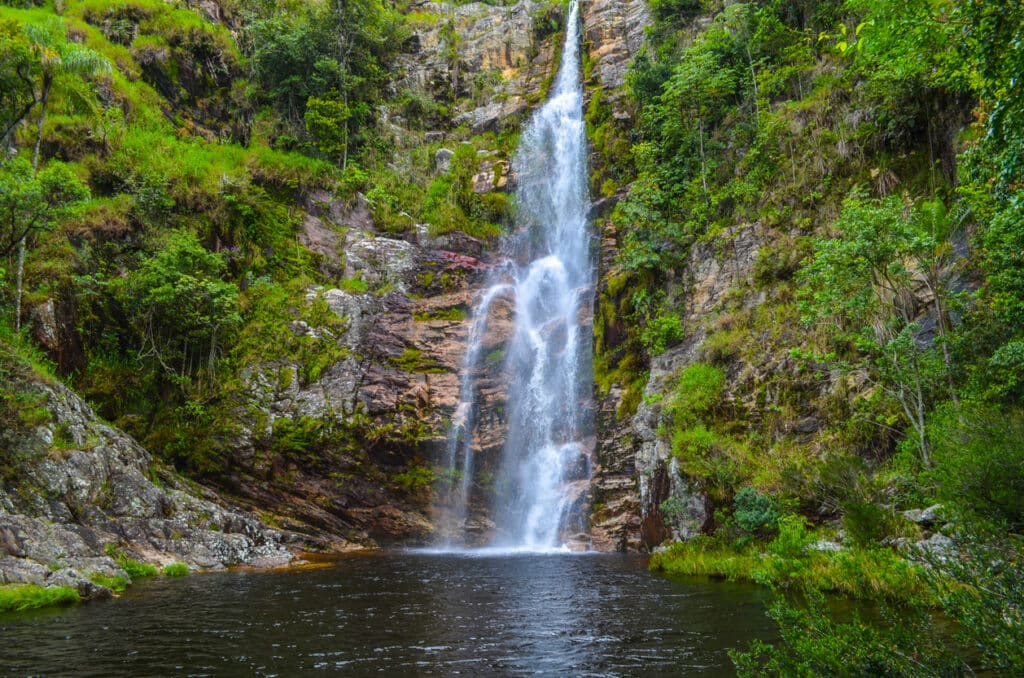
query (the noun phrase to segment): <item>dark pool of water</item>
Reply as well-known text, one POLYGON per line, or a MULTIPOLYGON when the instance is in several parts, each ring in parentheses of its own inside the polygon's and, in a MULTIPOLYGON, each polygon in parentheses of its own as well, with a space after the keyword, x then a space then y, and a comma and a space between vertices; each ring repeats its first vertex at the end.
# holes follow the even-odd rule
POLYGON ((773 626, 764 613, 765 593, 753 587, 714 582, 670 580, 647 572, 643 558, 604 555, 515 555, 473 556, 387 553, 348 557, 327 568, 268 572, 253 571, 194 575, 181 579, 161 578, 139 584, 119 599, 59 610, 0 615, 0 675, 147 676, 208 675, 215 676, 384 675, 733 675, 726 648, 743 645, 752 638, 773 639, 773 626))

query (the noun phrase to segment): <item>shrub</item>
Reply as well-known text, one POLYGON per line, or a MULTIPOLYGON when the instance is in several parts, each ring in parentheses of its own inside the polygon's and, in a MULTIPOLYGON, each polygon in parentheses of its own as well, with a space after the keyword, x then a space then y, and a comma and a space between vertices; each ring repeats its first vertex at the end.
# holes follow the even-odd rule
POLYGON ((725 373, 719 368, 703 363, 696 363, 687 367, 681 372, 672 397, 666 409, 674 424, 678 426, 695 420, 710 413, 719 404, 725 384, 725 373))
POLYGON ((719 441, 719 436, 706 428, 702 423, 691 427, 678 429, 673 433, 672 442, 672 452, 676 457, 686 460, 710 454, 716 447, 719 441))
POLYGON ((403 490, 409 495, 414 498, 425 500, 429 499, 431 489, 438 477, 434 470, 428 466, 418 465, 411 465, 405 472, 395 475, 394 479, 403 490))
POLYGON ((779 534, 768 546, 769 553, 787 559, 797 559, 804 555, 805 550, 810 540, 806 527, 806 521, 802 516, 794 515, 783 516, 778 522, 779 528, 779 534))
POLYGON ((671 313, 658 316, 648 322, 641 334, 641 341, 650 355, 655 356, 660 355, 671 345, 676 343, 684 337, 683 323, 677 314, 671 313))
POLYGON ((753 487, 744 487, 736 495, 734 499, 734 517, 738 526, 745 531, 751 533, 767 530, 773 530, 778 526, 779 514, 773 498, 760 492, 753 487))
POLYGON ((949 409, 940 409, 933 417, 928 431, 934 446, 933 455, 936 468, 928 475, 934 480, 939 498, 975 518, 1006 525, 1017 531, 1024 525, 1024 457, 1021 453, 1024 436, 1024 416, 1014 411, 985 411, 979 406, 971 407, 965 406, 959 414, 949 409))
POLYGON ((842 523, 848 537, 853 544, 864 547, 869 547, 877 544, 895 533, 897 526, 897 518, 894 512, 871 501, 858 499, 844 502, 842 506, 843 512, 842 523))

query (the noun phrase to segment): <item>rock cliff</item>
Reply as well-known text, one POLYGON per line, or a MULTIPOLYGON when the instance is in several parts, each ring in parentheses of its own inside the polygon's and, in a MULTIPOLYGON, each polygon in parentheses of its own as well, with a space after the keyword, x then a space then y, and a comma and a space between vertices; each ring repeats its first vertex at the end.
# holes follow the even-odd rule
MULTIPOLYGON (((5 557, 2 574, 9 581, 42 581, 63 552, 62 577, 116 571, 116 563, 103 553, 107 543, 121 544, 138 558, 159 562, 180 559, 202 568, 288 562, 291 547, 322 549, 429 541, 432 470, 444 452, 449 424, 455 419, 470 311, 487 269, 499 258, 495 241, 472 237, 442 224, 417 224, 400 233, 379 222, 371 199, 339 200, 325 190, 298 192, 301 225, 296 240, 316 256, 323 282, 305 289, 305 305, 326 310, 317 320, 295 318, 286 329, 294 343, 327 346, 331 359, 314 367, 297 355, 256 360, 244 368, 241 386, 226 396, 235 402, 226 455, 214 486, 237 506, 229 509, 211 490, 185 484, 121 431, 100 422, 86 405, 63 387, 38 381, 31 387, 44 394, 54 417, 50 424, 27 432, 9 432, 7 444, 26 453, 17 457, 22 480, 0 494, 5 557)), ((519 128, 532 107, 540 104, 555 70, 563 18, 561 5, 524 0, 510 5, 421 3, 391 89, 450 104, 451 124, 421 134, 397 110, 383 115, 382 133, 393 138, 399 154, 434 145, 434 176, 446 175, 467 128, 472 139, 519 128)), ((604 550, 639 549, 640 492, 635 477, 634 433, 615 418, 611 399, 599 405, 598 461, 590 502, 595 506, 594 547, 604 550)), ((629 120, 629 107, 620 95, 627 67, 642 42, 647 15, 643 1, 601 2, 585 4, 584 39, 591 66, 588 90, 603 89, 619 120, 629 120)), ((495 302, 477 382, 482 402, 474 445, 483 471, 496 464, 505 435, 505 376, 501 373, 503 346, 511 326, 511 305, 495 302)), ((34 309, 32 326, 37 339, 66 372, 81 367, 73 311, 50 299, 34 309)), ((477 195, 502 194, 514 186, 507 150, 478 150, 470 190, 477 195)), ((237 31, 237 18, 224 13, 216 1, 196 4, 209 20, 237 31)), ((149 79, 159 84, 177 56, 168 52, 146 61, 149 79)), ((473 499, 479 508, 487 503, 481 488, 473 499)), ((487 530, 479 510, 474 521, 487 530)))
POLYGON ((272 566, 288 564, 293 558, 292 549, 309 545, 296 535, 269 528, 253 515, 227 503, 208 490, 181 480, 125 434, 99 420, 88 405, 62 385, 21 372, 7 385, 24 399, 33 401, 48 414, 45 423, 0 432, 4 476, 0 488, 0 584, 21 583, 75 586, 85 598, 104 594, 104 586, 92 583, 89 578, 126 576, 112 552, 160 565, 183 561, 194 569, 220 569, 233 565, 272 566))

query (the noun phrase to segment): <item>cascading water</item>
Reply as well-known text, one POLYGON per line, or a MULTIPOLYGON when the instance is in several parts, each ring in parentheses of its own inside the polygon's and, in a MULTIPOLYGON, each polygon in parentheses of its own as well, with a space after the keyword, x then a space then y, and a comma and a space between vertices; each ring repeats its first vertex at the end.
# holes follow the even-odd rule
POLYGON ((478 413, 477 376, 491 308, 497 300, 514 303, 514 330, 505 347, 505 373, 508 379, 507 419, 508 432, 500 461, 491 473, 494 486, 491 517, 495 527, 491 540, 493 546, 541 550, 558 547, 569 534, 585 530, 582 502, 590 477, 591 330, 590 325, 594 274, 588 218, 587 163, 579 53, 580 33, 579 0, 573 0, 569 11, 562 59, 552 95, 527 126, 512 164, 518 180, 516 192, 517 214, 515 231, 503 241, 504 263, 491 269, 488 287, 474 309, 462 379, 460 400, 449 435, 447 495, 439 526, 445 547, 461 547, 467 543, 464 532, 474 480, 474 431, 478 413))

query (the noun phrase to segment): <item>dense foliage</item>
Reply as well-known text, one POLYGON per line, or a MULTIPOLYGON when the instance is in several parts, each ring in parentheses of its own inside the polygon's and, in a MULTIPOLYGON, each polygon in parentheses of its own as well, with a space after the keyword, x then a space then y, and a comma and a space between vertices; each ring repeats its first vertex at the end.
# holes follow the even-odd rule
MULTIPOLYGON (((629 119, 614 114, 606 92, 591 88, 586 116, 593 148, 592 193, 616 200, 609 222, 619 245, 596 306, 595 381, 604 394, 623 387, 617 415, 626 418, 642 404, 658 412, 658 431, 678 470, 713 507, 706 535, 654 559, 668 571, 733 575, 792 590, 802 586, 937 605, 961 625, 979 667, 1020 672, 1020 540, 1024 504, 1024 5, 976 0, 750 0, 651 0, 653 23, 627 77, 629 119), (941 501, 956 534, 954 559, 896 549, 922 535, 900 512, 941 501), (715 259, 730 287, 710 312, 694 312, 691 273, 715 259), (649 390, 648 366, 667 355, 674 370, 649 390)), ((475 191, 481 159, 510 151, 516 135, 453 129, 452 112, 460 101, 486 102, 497 74, 461 79, 454 19, 379 0, 221 2, 213 18, 182 2, 155 0, 24 1, 0 6, 0 377, 13 379, 34 368, 58 373, 113 421, 178 468, 217 481, 232 475, 231 449, 253 364, 295 363, 275 378, 308 384, 350 353, 334 339, 346 324, 311 291, 328 284, 359 294, 383 292, 299 243, 302 225, 321 199, 365 206, 380 230, 400 235, 422 222, 432 237, 457 229, 485 239, 499 233, 510 208, 504 193, 475 191), (398 63, 416 22, 441 22, 449 77, 432 91, 400 83, 398 63), (70 336, 44 358, 22 325, 49 302, 70 336), (445 172, 435 171, 435 127, 460 140, 445 172), (290 322, 324 330, 299 336, 290 322)), ((913 657, 898 649, 928 623, 928 611, 896 607, 877 626, 832 618, 811 592, 805 605, 780 602, 772 613, 783 628, 785 645, 736 656, 744 672, 919 675, 966 671, 935 639, 913 657)), ((382 424, 353 409, 337 424, 306 417, 267 423, 259 451, 289 464, 321 469, 331 456, 414 442, 425 434, 416 412, 382 424)), ((0 388, 0 426, 11 430, 48 420, 32 393, 0 388)), ((421 500, 433 479, 429 467, 412 464, 389 480, 421 500)), ((419 353, 406 350, 387 367, 429 373, 419 353)), ((558 28, 546 5, 535 23, 539 37, 558 28)), ((659 508, 670 523, 683 509, 672 497, 659 508)), ((5 480, 17 462, 3 453, 0 474, 5 480)))
MULTIPOLYGON (((598 107, 589 111, 597 161, 592 190, 621 196, 611 218, 620 250, 599 305, 596 370, 599 387, 618 382, 628 391, 619 414, 630 414, 647 382, 639 367, 679 344, 686 359, 645 402, 660 409, 661 434, 682 472, 714 505, 713 535, 662 554, 652 564, 670 571, 762 579, 776 586, 842 588, 823 574, 842 560, 885 551, 899 560, 916 556, 893 546, 920 539, 919 529, 900 512, 940 501, 959 529, 956 562, 972 576, 935 559, 931 597, 969 631, 965 643, 986 656, 979 666, 1013 672, 1022 668, 1000 631, 972 629, 1005 623, 1020 633, 1021 588, 1011 582, 997 592, 977 586, 987 549, 999 549, 1006 563, 1020 560, 1020 544, 1009 536, 1020 527, 1021 402, 1022 236, 1022 54, 1024 15, 1017 5, 968 1, 722 2, 652 2, 655 23, 628 76, 637 128, 614 128, 598 107), (692 312, 688 274, 709 258, 738 262, 754 247, 753 278, 736 277, 710 316, 692 312), (766 574, 781 527, 796 514, 808 518, 818 539, 841 541, 849 556, 831 555, 830 548, 798 554, 786 574, 766 574), (952 590, 977 603, 969 612, 947 595, 952 590)), ((785 649, 740 657, 745 671, 792 675, 935 675, 968 671, 937 644, 912 657, 898 651, 912 629, 930 625, 924 612, 894 608, 892 616, 917 620, 868 626, 833 621, 821 605, 795 606, 782 601, 772 614, 784 628, 785 649)), ((675 507, 672 498, 661 509, 671 523, 675 507)))
MULTIPOLYGON (((351 0, 311 4, 253 0, 194 9, 187 3, 152 0, 89 0, 69 3, 21 2, 0 6, 0 126, 5 152, 0 162, 0 318, 15 331, 3 340, 3 351, 30 353, 24 328, 41 303, 52 303, 62 333, 60 350, 49 348, 58 372, 110 419, 179 467, 215 479, 229 472, 227 441, 237 429, 237 412, 247 387, 243 374, 254 362, 295 360, 303 384, 314 380, 345 353, 331 338, 345 323, 307 293, 316 284, 374 293, 359 279, 341 279, 337 263, 329 265, 299 242, 302 220, 318 199, 352 203, 361 190, 382 229, 399 233, 425 221, 439 234, 458 227, 485 237, 497 233, 507 211, 503 195, 479 195, 471 190, 480 146, 506 150, 511 142, 487 138, 460 145, 450 173, 434 178, 433 157, 418 131, 403 163, 393 163, 396 137, 381 121, 393 110, 409 115, 409 125, 437 121, 433 100, 413 91, 394 92, 397 59, 409 34, 409 18, 377 0, 351 0), (296 320, 316 322, 327 334, 297 338, 287 325, 296 320)), ((347 435, 362 435, 369 422, 355 418, 347 435)))

